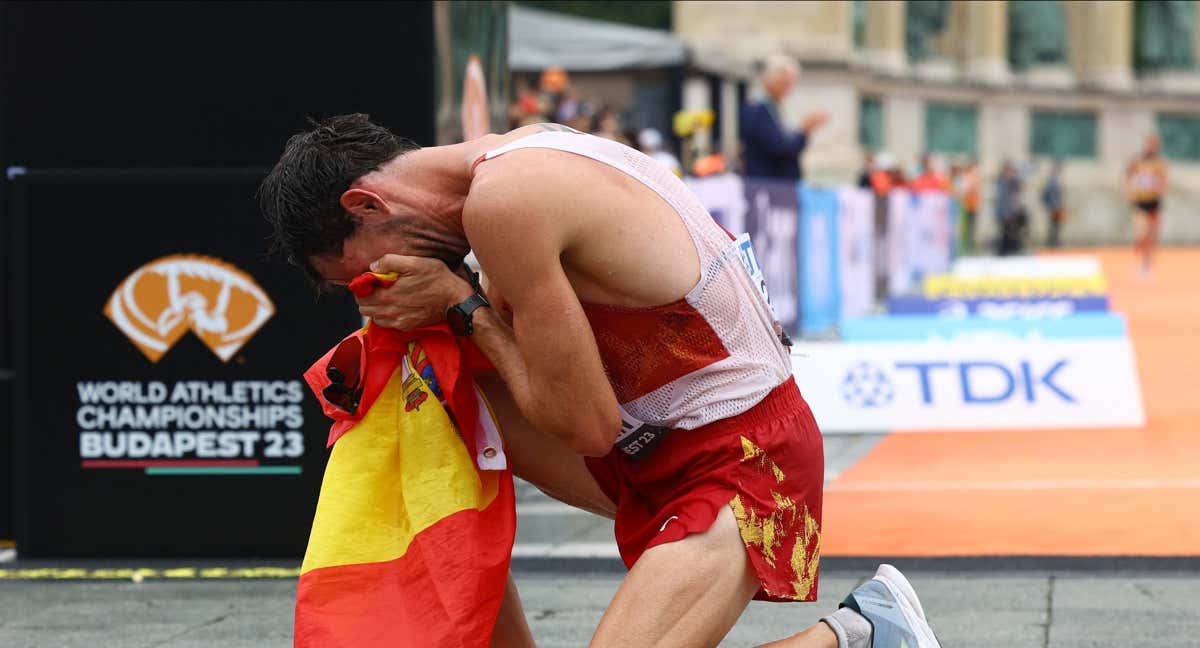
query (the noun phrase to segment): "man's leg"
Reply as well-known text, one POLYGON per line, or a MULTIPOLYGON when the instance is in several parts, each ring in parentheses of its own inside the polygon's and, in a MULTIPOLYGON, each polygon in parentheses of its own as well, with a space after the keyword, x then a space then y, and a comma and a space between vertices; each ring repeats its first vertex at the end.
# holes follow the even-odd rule
MULTIPOLYGON (((751 567, 732 511, 725 506, 708 532, 691 535, 681 540, 656 546, 646 551, 630 571, 602 619, 591 643, 592 648, 640 648, 716 646, 734 625, 760 586, 751 567)), ((771 648, 837 648, 837 639, 829 627, 820 623, 810 629, 786 639, 770 644, 771 648)))
MULTIPOLYGON (((600 624, 591 645, 638 648, 642 646, 716 646, 734 624, 759 587, 731 510, 725 506, 709 531, 646 550, 626 578, 600 624)), ((584 463, 583 458, 531 427, 520 413, 500 379, 494 374, 477 378, 502 426, 509 463, 517 474, 558 500, 609 518, 615 516, 615 504, 601 490, 584 463)), ((492 646, 527 648, 533 646, 515 585, 510 578, 492 646)), ((763 648, 837 648, 839 641, 829 625, 821 622, 795 635, 769 644, 763 648)), ((858 634, 869 638, 869 626, 862 626, 858 634)))
POLYGON ((523 609, 515 583, 510 572, 505 593, 493 632, 489 648, 535 648, 535 643, 532 634, 526 620, 523 609))

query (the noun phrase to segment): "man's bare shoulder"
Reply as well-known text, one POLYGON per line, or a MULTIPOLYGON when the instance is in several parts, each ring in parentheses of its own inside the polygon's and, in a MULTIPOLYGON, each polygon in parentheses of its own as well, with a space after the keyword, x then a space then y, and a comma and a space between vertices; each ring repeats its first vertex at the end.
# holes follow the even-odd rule
POLYGON ((463 211, 464 220, 489 220, 493 218, 521 218, 522 220, 552 213, 557 214, 556 220, 568 218, 570 213, 578 210, 580 172, 588 169, 579 167, 578 155, 550 149, 531 148, 514 150, 480 164, 471 184, 463 211), (574 201, 576 209, 570 209, 574 201))

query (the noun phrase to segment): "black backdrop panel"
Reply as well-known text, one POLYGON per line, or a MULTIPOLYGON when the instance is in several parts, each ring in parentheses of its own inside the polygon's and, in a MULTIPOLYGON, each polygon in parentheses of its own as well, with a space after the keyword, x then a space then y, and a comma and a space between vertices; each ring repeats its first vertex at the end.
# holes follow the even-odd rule
POLYGON ((288 136, 304 128, 306 115, 318 118, 361 111, 424 145, 434 144, 432 2, 7 2, 0 9, 5 126, 4 164, 30 167, 265 166, 275 162, 288 136))
MULTIPOLYGON (((36 175, 0 183, 0 209, 28 198, 27 213, 0 212, 1 230, 25 218, 31 230, 11 247, 33 261, 32 272, 88 262, 67 299, 46 297, 45 277, 37 273, 32 305, 49 308, 12 324, 29 327, 36 345, 51 336, 68 347, 32 349, 33 384, 15 383, 19 402, 32 405, 32 446, 12 448, 8 385, 0 378, 0 538, 21 537, 21 555, 90 554, 297 555, 303 542, 294 522, 308 516, 319 477, 317 417, 305 409, 306 451, 302 478, 231 477, 198 482, 220 494, 204 507, 185 477, 147 479, 128 472, 34 474, 43 461, 57 461, 70 432, 67 411, 50 413, 46 407, 78 408, 78 398, 60 390, 71 381, 125 375, 152 380, 194 369, 202 376, 289 376, 342 329, 346 318, 314 306, 293 272, 261 261, 265 234, 260 216, 251 212, 253 181, 244 176, 225 186, 214 176, 207 179, 36 175), (159 255, 191 251, 225 258, 252 275, 281 307, 273 319, 226 366, 189 332, 153 366, 110 325, 93 300, 106 296, 123 276, 159 255), (220 515, 230 491, 279 506, 277 516, 258 504, 220 515), (20 490, 17 516, 28 516, 29 529, 9 516, 9 484, 20 490), (11 458, 31 453, 52 453, 14 469, 32 477, 10 476, 11 458), (314 318, 295 334, 296 347, 284 349, 294 318, 314 318), (70 362, 78 377, 47 367, 47 360, 70 362), (192 541, 183 536, 201 517, 208 520, 192 541), (163 521, 139 539, 132 530, 146 530, 145 519, 163 521), (149 487, 157 500, 129 499, 149 487), (77 321, 60 319, 64 311, 75 309, 77 321), (280 520, 286 528, 255 530, 280 520), (48 194, 62 190, 62 205, 48 194), (64 508, 30 509, 30 503, 64 508), (6 195, 18 187, 28 196, 6 195)), ((7 0, 0 9, 0 168, 266 167, 275 162, 289 136, 305 128, 307 119, 361 111, 424 145, 434 144, 434 8, 431 2, 67 2, 7 0)), ((0 370, 11 368, 16 339, 7 320, 20 309, 9 292, 27 289, 4 275, 0 295, 0 370)), ((7 242, 0 241, 3 270, 12 265, 7 242)))
MULTIPOLYGON (((0 541, 8 542, 15 539, 15 532, 13 524, 13 494, 9 487, 13 482, 11 470, 13 453, 13 408, 12 396, 13 382, 10 376, 0 376, 0 541)), ((8 372, 11 365, 3 364, 0 371, 8 372)))
POLYGON ((18 271, 16 361, 21 380, 17 390, 19 482, 26 486, 18 493, 18 547, 23 557, 170 556, 219 557, 298 557, 304 550, 327 453, 323 447, 329 426, 312 395, 297 384, 304 369, 361 322, 348 296, 317 298, 298 271, 263 256, 269 229, 251 199, 263 172, 82 172, 34 172, 14 179, 9 188, 10 210, 16 229, 15 254, 18 271), (132 341, 169 337, 175 321, 210 332, 205 339, 188 329, 154 362, 132 341), (273 302, 274 313, 253 335, 236 336, 258 313, 259 301, 239 270, 273 302), (109 297, 140 267, 143 271, 114 310, 109 297), (147 264, 170 255, 205 255, 233 266, 185 257, 173 263, 147 264), (140 322, 138 314, 148 322, 123 331, 113 321, 140 322), (220 347, 229 338, 245 345, 233 352, 220 347))

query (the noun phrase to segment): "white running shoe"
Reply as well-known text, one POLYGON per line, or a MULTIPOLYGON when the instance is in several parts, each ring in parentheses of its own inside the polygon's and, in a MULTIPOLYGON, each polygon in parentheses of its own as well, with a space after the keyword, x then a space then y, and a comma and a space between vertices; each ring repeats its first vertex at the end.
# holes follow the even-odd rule
POLYGON ((869 621, 872 626, 872 648, 940 648, 940 645, 926 619, 921 603, 910 583, 899 570, 889 564, 881 564, 872 579, 862 584, 847 596, 840 607, 850 607, 869 621))

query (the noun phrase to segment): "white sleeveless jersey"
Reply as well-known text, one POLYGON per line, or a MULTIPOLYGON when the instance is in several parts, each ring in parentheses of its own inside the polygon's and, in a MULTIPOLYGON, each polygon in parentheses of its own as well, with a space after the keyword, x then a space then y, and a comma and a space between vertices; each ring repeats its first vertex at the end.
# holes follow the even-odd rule
POLYGON ((742 261, 733 237, 717 224, 686 185, 667 168, 642 153, 613 141, 572 131, 536 133, 487 152, 475 165, 517 149, 553 149, 581 155, 621 171, 656 192, 673 208, 688 229, 700 260, 701 278, 685 297, 670 304, 643 309, 584 303, 606 370, 622 409, 627 431, 633 418, 639 423, 668 428, 692 429, 745 412, 791 376, 790 357, 775 332, 772 311, 742 261))

